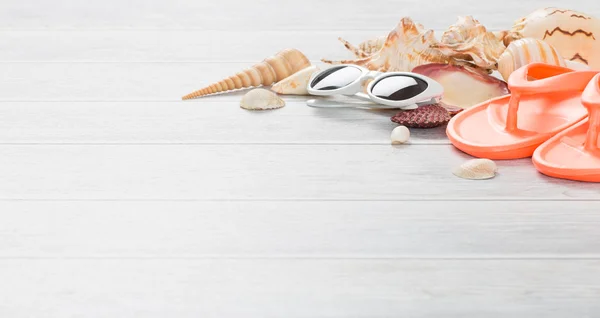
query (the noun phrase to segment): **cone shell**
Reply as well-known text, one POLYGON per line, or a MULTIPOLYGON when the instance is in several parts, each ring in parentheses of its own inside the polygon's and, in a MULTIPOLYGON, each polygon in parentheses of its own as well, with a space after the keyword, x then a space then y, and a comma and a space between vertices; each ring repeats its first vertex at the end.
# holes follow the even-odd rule
POLYGON ((511 73, 517 69, 528 64, 536 62, 540 62, 553 65, 565 66, 565 62, 563 58, 554 47, 544 41, 532 38, 526 38, 511 42, 507 48, 498 59, 498 71, 506 81, 511 73))
POLYGON ((275 92, 279 94, 292 95, 308 95, 307 87, 309 81, 311 77, 314 73, 319 71, 318 67, 313 65, 297 72, 273 85, 271 89, 275 92))
POLYGON ((453 174, 459 177, 464 179, 477 180, 488 179, 492 178, 496 175, 497 167, 494 161, 487 159, 474 159, 466 162, 461 165, 454 170, 453 174))
POLYGON ((509 42, 515 39, 526 38, 534 38, 542 40, 551 45, 567 60, 586 64, 593 70, 600 70, 600 20, 587 14, 571 10, 555 8, 554 7, 537 10, 523 18, 517 21, 503 42, 509 42))
POLYGON ((276 109, 285 106, 285 102, 275 94, 267 89, 258 88, 250 91, 243 96, 240 103, 240 107, 248 110, 263 110, 276 109))
POLYGON ((184 96, 182 99, 186 100, 212 94, 238 89, 266 85, 270 85, 283 79, 309 66, 310 62, 306 56, 301 52, 295 49, 286 49, 243 71, 218 82, 184 96))

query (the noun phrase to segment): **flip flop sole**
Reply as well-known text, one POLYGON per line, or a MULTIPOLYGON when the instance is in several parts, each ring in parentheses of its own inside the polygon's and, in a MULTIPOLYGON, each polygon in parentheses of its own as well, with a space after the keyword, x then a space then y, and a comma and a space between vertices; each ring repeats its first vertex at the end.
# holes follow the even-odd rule
POLYGON ((511 131, 506 130, 506 118, 510 96, 499 97, 473 107, 456 115, 449 123, 447 129, 447 135, 453 145, 462 151, 474 156, 492 159, 514 159, 531 157, 537 147, 552 136, 582 120, 587 115, 587 111, 580 103, 581 92, 563 92, 559 93, 525 96, 521 98, 518 114, 519 120, 518 129, 511 131))

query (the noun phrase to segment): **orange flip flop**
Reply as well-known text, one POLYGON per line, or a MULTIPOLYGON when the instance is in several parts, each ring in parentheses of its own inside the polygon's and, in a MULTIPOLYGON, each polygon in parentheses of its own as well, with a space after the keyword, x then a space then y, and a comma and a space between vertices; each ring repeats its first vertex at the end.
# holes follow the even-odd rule
POLYGON ((553 136, 585 118, 588 114, 580 99, 582 92, 594 75, 598 73, 593 71, 577 71, 567 68, 540 63, 534 63, 522 67, 511 74, 508 81, 511 94, 489 100, 464 111, 452 118, 447 127, 447 135, 454 146, 470 155, 492 159, 513 159, 530 157, 538 146, 553 136))
POLYGON ((586 88, 581 97, 581 103, 587 108, 589 115, 585 120, 551 138, 536 149, 533 155, 533 162, 535 167, 541 172, 549 176, 560 178, 592 182, 600 182, 600 152, 599 148, 600 118, 600 74, 595 76, 586 88))

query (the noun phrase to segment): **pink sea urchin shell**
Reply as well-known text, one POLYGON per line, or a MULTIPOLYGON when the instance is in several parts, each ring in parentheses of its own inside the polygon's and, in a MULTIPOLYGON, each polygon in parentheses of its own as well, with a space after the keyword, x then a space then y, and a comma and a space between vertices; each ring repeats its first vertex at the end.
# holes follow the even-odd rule
POLYGON ((449 106, 455 106, 464 109, 466 109, 492 98, 505 95, 510 93, 506 82, 487 74, 468 69, 462 66, 443 64, 426 64, 414 68, 413 72, 427 76, 439 82, 444 88, 444 95, 442 99, 443 103, 449 106))
POLYGON ((410 128, 431 128, 440 126, 446 123, 450 120, 450 114, 446 109, 438 104, 419 106, 417 109, 411 110, 401 111, 391 118, 392 121, 410 128))

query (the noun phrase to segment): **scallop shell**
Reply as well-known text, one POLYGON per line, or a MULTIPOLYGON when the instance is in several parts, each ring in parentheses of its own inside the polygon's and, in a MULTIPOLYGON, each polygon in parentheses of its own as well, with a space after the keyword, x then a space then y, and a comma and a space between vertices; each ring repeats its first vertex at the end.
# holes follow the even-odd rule
POLYGON ((312 75, 320 70, 318 67, 313 65, 297 72, 284 79, 273 85, 271 89, 275 92, 279 94, 296 95, 309 95, 307 89, 308 83, 312 75))
POLYGON ((453 174, 461 178, 466 179, 476 180, 489 179, 495 177, 497 169, 497 167, 494 161, 487 159, 473 159, 464 163, 458 167, 453 171, 453 174))
POLYGON ((516 22, 505 39, 505 43, 515 39, 526 38, 534 38, 543 40, 554 47, 560 54, 568 60, 579 62, 586 64, 593 70, 600 70, 600 20, 586 14, 579 12, 570 10, 551 7, 534 11, 534 12, 516 22))
POLYGON ((522 66, 535 62, 541 62, 554 65, 562 66, 566 66, 564 59, 556 49, 549 44, 541 40, 530 38, 526 38, 514 41, 513 41, 502 54, 498 60, 498 71, 506 81, 511 73, 522 66))
POLYGON ((211 85, 184 96, 183 100, 195 98, 211 94, 237 89, 263 85, 270 85, 279 81, 311 65, 307 57, 301 52, 295 49, 286 49, 243 71, 211 85))
POLYGON ((276 109, 285 106, 285 102, 275 94, 269 90, 258 88, 250 91, 243 96, 240 103, 240 107, 248 110, 263 110, 276 109))

